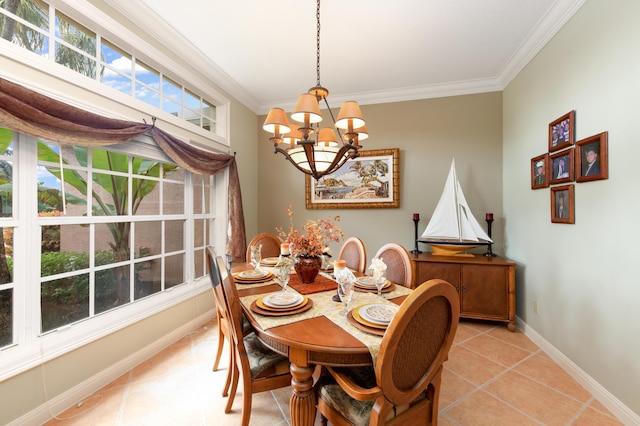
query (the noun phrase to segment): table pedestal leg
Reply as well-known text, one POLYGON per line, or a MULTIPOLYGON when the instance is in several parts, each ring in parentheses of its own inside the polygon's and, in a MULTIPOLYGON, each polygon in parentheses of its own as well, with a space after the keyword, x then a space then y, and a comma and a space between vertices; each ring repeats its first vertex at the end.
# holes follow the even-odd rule
POLYGON ((290 367, 290 371, 292 375, 292 385, 293 391, 290 400, 290 413, 292 426, 313 426, 316 414, 315 397, 313 390, 313 376, 314 368, 310 366, 301 367, 291 363, 290 367))

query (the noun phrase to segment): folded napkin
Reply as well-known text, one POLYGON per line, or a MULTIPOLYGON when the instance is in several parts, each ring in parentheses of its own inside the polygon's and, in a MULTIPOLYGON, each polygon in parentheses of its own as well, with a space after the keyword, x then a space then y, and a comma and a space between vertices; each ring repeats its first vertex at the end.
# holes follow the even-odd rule
POLYGON ((372 271, 372 275, 375 280, 385 277, 387 268, 387 265, 384 263, 382 258, 377 258, 373 257, 371 264, 368 269, 372 271))

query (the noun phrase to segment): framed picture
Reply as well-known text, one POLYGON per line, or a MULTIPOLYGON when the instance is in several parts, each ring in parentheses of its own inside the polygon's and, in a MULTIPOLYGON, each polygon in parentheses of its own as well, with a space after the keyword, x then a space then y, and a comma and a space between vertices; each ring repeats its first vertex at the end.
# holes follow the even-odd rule
POLYGON ((569 149, 553 154, 549 154, 549 159, 551 175, 549 180, 550 184, 555 184, 574 181, 574 149, 569 149))
POLYGON ((552 152, 560 150, 570 146, 574 143, 575 115, 575 111, 573 110, 557 119, 549 124, 549 134, 548 138, 549 152, 552 152))
POLYGON ((549 176, 547 172, 549 168, 549 155, 545 153, 545 154, 535 157, 531 159, 531 188, 536 189, 545 188, 549 186, 549 176))
POLYGON ((358 158, 348 160, 343 166, 336 171, 317 180, 317 181, 307 174, 305 179, 306 209, 338 209, 361 208, 399 208, 399 148, 392 149, 370 150, 361 151, 358 158))
POLYGON ((574 201, 574 186, 572 183, 571 185, 567 185, 552 187, 550 191, 551 197, 551 222, 556 223, 575 224, 574 201))
POLYGON ((584 182, 596 180, 608 179, 608 132, 604 132, 581 140, 576 143, 575 155, 576 169, 577 175, 576 182, 584 182))

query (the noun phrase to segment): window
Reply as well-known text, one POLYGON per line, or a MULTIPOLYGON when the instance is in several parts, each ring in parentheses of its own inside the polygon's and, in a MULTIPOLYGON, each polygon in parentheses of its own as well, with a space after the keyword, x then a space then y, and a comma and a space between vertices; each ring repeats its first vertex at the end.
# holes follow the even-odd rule
POLYGON ((162 72, 136 58, 134 54, 127 52, 113 43, 106 37, 77 22, 43 1, 35 0, 25 0, 14 2, 0 1, 0 33, 2 37, 40 56, 47 58, 76 72, 105 84, 119 92, 124 93, 196 126, 216 134, 218 130, 216 125, 218 118, 216 104, 206 99, 173 80, 162 72), (54 17, 52 26, 50 20, 50 15, 54 17))
POLYGON ((0 247, 0 347, 11 350, 32 344, 60 329, 83 326, 85 335, 93 326, 98 333, 102 324, 92 325, 92 320, 108 314, 117 317, 140 314, 149 308, 140 308, 137 302, 156 298, 166 305, 176 293, 167 290, 180 289, 186 297, 193 296, 194 289, 208 288, 207 272, 204 266, 204 248, 213 241, 215 213, 214 203, 215 178, 191 173, 170 162, 159 149, 147 141, 136 141, 111 147, 81 147, 47 142, 0 128, 0 187, 2 243, 0 247), (14 261, 19 272, 14 278, 13 269, 14 261), (24 190, 17 191, 17 181, 24 190))

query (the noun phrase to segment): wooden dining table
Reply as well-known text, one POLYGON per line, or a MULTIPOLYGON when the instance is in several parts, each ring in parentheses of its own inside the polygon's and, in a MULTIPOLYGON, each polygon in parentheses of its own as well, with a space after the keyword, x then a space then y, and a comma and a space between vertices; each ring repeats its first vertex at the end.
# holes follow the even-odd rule
MULTIPOLYGON (((266 329, 261 328, 254 312, 243 305, 246 317, 253 326, 258 337, 266 346, 288 358, 290 363, 292 394, 290 398, 290 410, 291 424, 295 426, 304 425, 313 426, 316 414, 316 402, 313 387, 313 374, 317 366, 321 365, 347 367, 372 365, 373 361, 370 351, 366 345, 340 326, 322 315, 266 329)), ((268 284, 263 286, 247 288, 237 284, 238 292, 240 297, 263 294, 281 290, 279 284, 268 284)), ((234 267, 231 272, 237 272, 251 268, 249 264, 234 267)), ((397 304, 401 303, 407 295, 388 300, 397 304)))

